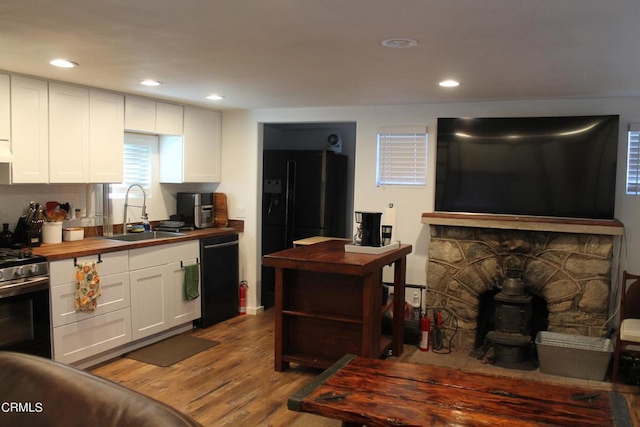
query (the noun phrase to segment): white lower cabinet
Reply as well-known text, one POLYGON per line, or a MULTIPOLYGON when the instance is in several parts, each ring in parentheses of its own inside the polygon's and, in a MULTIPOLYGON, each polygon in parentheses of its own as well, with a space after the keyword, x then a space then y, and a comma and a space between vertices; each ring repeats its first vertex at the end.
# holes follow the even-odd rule
POLYGON ((146 337, 194 320, 200 317, 200 298, 188 301, 184 300, 184 266, 196 263, 199 256, 199 241, 191 241, 175 244, 130 250, 131 305, 133 334, 134 340, 146 337))
POLYGON ((76 283, 74 259, 50 262, 51 304, 54 360, 65 363, 74 363, 106 352, 123 353, 127 350, 144 343, 144 338, 167 331, 175 326, 183 326, 201 317, 200 297, 187 301, 184 296, 184 267, 198 262, 200 241, 196 240, 78 258, 75 262, 99 261, 98 270, 102 294, 97 300, 98 305, 93 312, 76 312, 74 305, 76 283))
POLYGON ((72 363, 112 349, 131 342, 131 311, 127 308, 54 328, 53 338, 54 354, 54 360, 64 363, 72 363))
POLYGON ((93 312, 76 312, 74 305, 76 283, 75 276, 76 270, 73 259, 50 262, 51 298, 51 312, 53 331, 54 360, 66 363, 71 363, 131 342, 130 285, 128 267, 128 250, 96 256, 78 258, 77 262, 99 261, 98 266, 102 296, 97 299, 98 305, 93 312))

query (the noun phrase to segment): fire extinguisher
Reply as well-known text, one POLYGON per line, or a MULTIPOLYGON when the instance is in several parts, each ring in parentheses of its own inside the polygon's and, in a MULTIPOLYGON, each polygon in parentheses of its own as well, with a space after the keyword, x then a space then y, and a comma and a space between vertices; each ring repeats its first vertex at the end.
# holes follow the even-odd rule
POLYGON ((430 325, 430 318, 424 312, 420 322, 420 338, 419 347, 420 351, 424 351, 425 352, 429 351, 429 345, 430 339, 429 341, 430 325))
POLYGON ((240 282, 239 291, 239 314, 242 315, 246 314, 246 294, 248 287, 248 285, 246 281, 242 281, 240 282))

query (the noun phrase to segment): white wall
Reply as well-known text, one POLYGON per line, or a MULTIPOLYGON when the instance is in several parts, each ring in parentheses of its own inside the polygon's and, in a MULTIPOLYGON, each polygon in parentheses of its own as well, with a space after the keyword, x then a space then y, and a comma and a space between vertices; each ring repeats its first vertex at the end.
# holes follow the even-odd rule
POLYGON ((229 194, 230 215, 233 219, 236 206, 246 207, 245 230, 241 243, 241 278, 249 282, 248 312, 259 310, 259 300, 260 230, 259 216, 262 139, 260 123, 332 122, 337 121, 355 121, 357 125, 355 177, 355 207, 359 210, 382 210, 388 202, 393 202, 398 209, 398 236, 401 242, 413 244, 413 251, 407 261, 407 283, 425 284, 429 228, 421 223, 421 213, 433 211, 433 179, 432 175, 426 188, 379 188, 375 186, 376 130, 379 126, 410 126, 425 125, 429 127, 429 163, 433 172, 436 122, 438 117, 481 116, 533 116, 619 114, 621 119, 619 145, 616 217, 625 224, 626 232, 624 247, 628 247, 628 254, 622 254, 621 267, 639 272, 640 256, 640 197, 625 196, 624 189, 626 154, 626 132, 630 122, 640 123, 640 98, 548 100, 437 104, 398 106, 306 109, 240 110, 225 111, 223 115, 222 182, 218 190, 229 194))

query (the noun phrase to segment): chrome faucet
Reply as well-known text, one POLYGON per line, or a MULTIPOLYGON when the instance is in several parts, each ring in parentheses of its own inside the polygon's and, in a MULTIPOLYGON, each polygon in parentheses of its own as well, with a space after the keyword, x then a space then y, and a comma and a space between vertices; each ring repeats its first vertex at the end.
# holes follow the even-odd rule
POLYGON ((138 184, 133 184, 128 187, 126 193, 124 202, 123 234, 127 234, 127 232, 130 226, 127 219, 127 213, 128 207, 136 207, 141 208, 141 219, 147 219, 146 206, 146 194, 142 186, 138 184), (130 205, 128 202, 129 192, 132 187, 138 187, 142 193, 143 197, 143 201, 142 205, 130 205))

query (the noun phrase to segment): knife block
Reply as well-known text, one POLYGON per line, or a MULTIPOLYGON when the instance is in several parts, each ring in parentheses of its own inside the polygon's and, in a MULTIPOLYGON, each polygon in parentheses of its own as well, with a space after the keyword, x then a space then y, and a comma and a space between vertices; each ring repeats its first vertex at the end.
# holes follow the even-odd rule
POLYGON ((19 219, 14 232, 14 245, 19 245, 29 247, 39 247, 42 242, 41 223, 32 221, 30 224, 27 224, 26 217, 22 215, 19 219))

